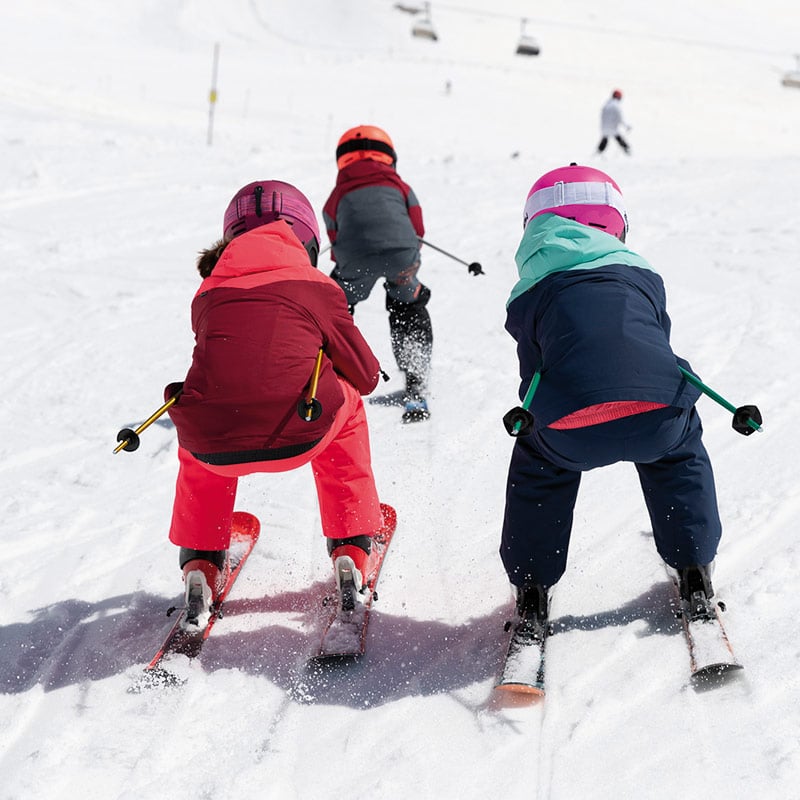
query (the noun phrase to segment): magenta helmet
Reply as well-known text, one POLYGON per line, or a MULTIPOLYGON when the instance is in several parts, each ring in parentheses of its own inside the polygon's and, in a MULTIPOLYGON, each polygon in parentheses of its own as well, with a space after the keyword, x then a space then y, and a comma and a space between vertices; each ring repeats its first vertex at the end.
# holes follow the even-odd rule
POLYGON ((282 219, 291 226, 292 231, 308 251, 312 263, 315 267, 319 250, 319 229, 315 214, 309 201, 298 189, 286 182, 275 180, 252 182, 238 191, 229 204, 224 215, 223 236, 226 241, 230 241, 237 236, 263 225, 282 219))
POLYGON ((607 232, 624 242, 628 230, 627 217, 621 191, 615 181, 598 169, 574 164, 553 170, 540 177, 534 184, 527 197, 524 214, 524 226, 535 217, 545 213, 552 213, 607 232))

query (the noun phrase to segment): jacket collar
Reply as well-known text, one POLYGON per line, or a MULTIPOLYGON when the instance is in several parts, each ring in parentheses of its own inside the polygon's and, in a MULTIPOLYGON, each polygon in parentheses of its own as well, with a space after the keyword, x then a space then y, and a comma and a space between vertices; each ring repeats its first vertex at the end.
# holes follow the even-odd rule
POLYGON ((230 280, 258 273, 269 272, 286 268, 306 267, 310 270, 314 270, 304 246, 292 232, 291 227, 283 220, 276 220, 239 236, 229 243, 220 257, 211 275, 202 282, 198 294, 214 288, 230 280))
POLYGON ((615 237, 605 232, 553 214, 546 213, 532 219, 526 227, 515 257, 520 278, 511 293, 507 305, 552 273, 577 269, 591 269, 614 265, 627 265, 654 271, 646 260, 631 250, 615 237))

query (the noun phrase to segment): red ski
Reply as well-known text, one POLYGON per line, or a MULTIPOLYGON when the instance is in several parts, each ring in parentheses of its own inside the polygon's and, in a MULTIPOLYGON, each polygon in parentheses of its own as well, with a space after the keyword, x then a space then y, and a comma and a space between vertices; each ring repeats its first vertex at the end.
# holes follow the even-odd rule
POLYGON ((397 517, 395 509, 388 505, 381 504, 385 524, 373 538, 373 559, 363 592, 352 610, 344 610, 338 607, 326 623, 318 652, 309 660, 311 665, 354 660, 364 655, 369 618, 372 605, 377 596, 376 587, 384 559, 396 529, 397 517))
POLYGON ((253 515, 246 512, 237 511, 233 514, 230 546, 228 550, 231 567, 227 581, 211 611, 208 623, 204 629, 196 632, 183 631, 182 624, 186 615, 186 609, 181 609, 179 616, 166 636, 162 645, 145 670, 149 683, 154 684, 174 682, 171 675, 163 668, 162 663, 167 656, 174 654, 181 654, 193 658, 197 656, 215 624, 221 615, 222 605, 258 539, 260 531, 260 521, 253 515))

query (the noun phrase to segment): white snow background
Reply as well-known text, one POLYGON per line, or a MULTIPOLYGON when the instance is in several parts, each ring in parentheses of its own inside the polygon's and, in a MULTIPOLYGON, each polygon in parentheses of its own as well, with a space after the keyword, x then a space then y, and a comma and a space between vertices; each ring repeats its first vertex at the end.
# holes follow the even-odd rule
MULTIPOLYGON (((551 798, 800 798, 799 516, 800 91, 779 85, 800 46, 800 16, 795 3, 673 0, 669 5, 620 0, 538 4, 460 0, 432 5, 438 43, 412 38, 413 18, 386 1, 33 0, 4 4, 0 32, 0 410, 0 772, 1 800, 68 798, 551 798), (364 661, 320 676, 303 669, 319 633, 320 603, 331 580, 310 470, 242 479, 237 505, 262 519, 262 536, 198 662, 176 661, 183 687, 129 694, 169 624, 164 611, 182 595, 176 548, 166 541, 177 463, 175 434, 165 417, 143 433, 139 451, 112 455, 118 429, 138 424, 161 405, 164 384, 184 377, 193 348, 188 309, 198 282, 195 253, 220 236, 223 211, 237 188, 255 179, 279 178, 295 183, 319 212, 336 178, 334 148, 343 130, 366 122, 388 129, 399 153, 398 169, 421 199, 431 242, 486 270, 483 276, 426 247, 420 277, 431 289, 435 344, 430 422, 402 427, 399 409, 368 405, 376 477, 382 499, 398 508, 399 526, 382 578, 364 661), (503 328, 526 192, 541 173, 574 160, 605 168, 620 183, 630 212, 630 246, 650 260, 666 282, 675 346, 709 385, 736 405, 756 402, 764 414, 764 433, 745 438, 732 431, 730 414, 705 396, 698 402, 716 475, 724 532, 714 581, 744 674, 711 692, 690 687, 688 655, 631 464, 586 473, 577 505, 569 567, 553 598, 559 632, 550 643, 545 702, 518 708, 493 696, 513 597, 497 554, 511 441, 500 418, 519 398, 515 347, 503 328), (604 158, 595 157, 600 105, 617 85, 633 128, 629 159, 612 142, 604 158), (543 48, 537 59, 514 55, 521 15, 535 13, 528 26, 543 48), (212 146, 206 144, 214 42, 221 50, 212 146)), ((357 310, 356 319, 393 380, 377 392, 399 389, 380 286, 357 310)))

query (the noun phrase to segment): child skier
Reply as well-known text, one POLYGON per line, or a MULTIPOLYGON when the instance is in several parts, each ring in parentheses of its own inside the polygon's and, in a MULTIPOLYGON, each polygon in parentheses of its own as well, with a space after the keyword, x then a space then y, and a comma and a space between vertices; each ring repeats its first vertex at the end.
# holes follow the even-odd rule
POLYGON ((601 138, 597 149, 597 153, 603 153, 608 143, 609 138, 614 138, 625 153, 630 155, 630 147, 627 141, 620 133, 620 128, 624 127, 628 132, 632 127, 624 121, 622 109, 622 93, 619 89, 615 89, 610 97, 603 106, 601 110, 601 138))
POLYGON ((404 422, 422 421, 430 416, 426 396, 433 338, 430 315, 426 307, 431 293, 417 278, 420 262, 420 239, 424 234, 422 211, 414 192, 399 176, 395 169, 397 158, 392 141, 386 132, 377 127, 365 125, 347 130, 339 140, 336 152, 338 173, 335 187, 324 206, 323 215, 332 249, 331 254, 336 265, 330 276, 343 288, 352 314, 357 303, 368 298, 378 278, 384 277, 392 350, 400 370, 405 371, 404 422))
POLYGON ((678 365, 690 370, 688 363, 674 354, 669 344, 670 328, 663 282, 647 261, 624 245, 628 226, 622 195, 615 181, 599 170, 573 164, 544 174, 532 187, 525 206, 524 232, 516 257, 520 278, 508 300, 506 328, 517 342, 523 396, 536 375, 540 381, 529 403, 533 421, 528 432, 517 437, 509 467, 501 556, 510 581, 517 589, 517 611, 525 619, 546 619, 549 591, 565 572, 573 513, 582 472, 624 460, 635 463, 659 554, 678 574, 683 598, 706 605, 713 594, 710 575, 721 533, 712 467, 701 439, 702 427, 694 406, 700 391, 685 380, 678 365))
POLYGON ((260 181, 246 185, 235 195, 224 214, 223 238, 199 255, 198 269, 203 280, 192 303, 192 325, 196 340, 191 367, 183 383, 166 387, 167 399, 182 391, 169 412, 177 430, 180 462, 169 540, 180 547, 180 562, 186 585, 187 627, 203 627, 226 577, 228 545, 238 477, 255 472, 284 472, 311 463, 316 484, 323 528, 340 590, 343 576, 351 572, 359 591, 369 563, 371 537, 384 523, 372 472, 367 423, 361 396, 375 389, 380 365, 353 322, 340 287, 315 269, 320 239, 315 215, 306 197, 292 185, 279 181, 260 181), (312 414, 301 414, 313 382, 318 405, 312 414))

